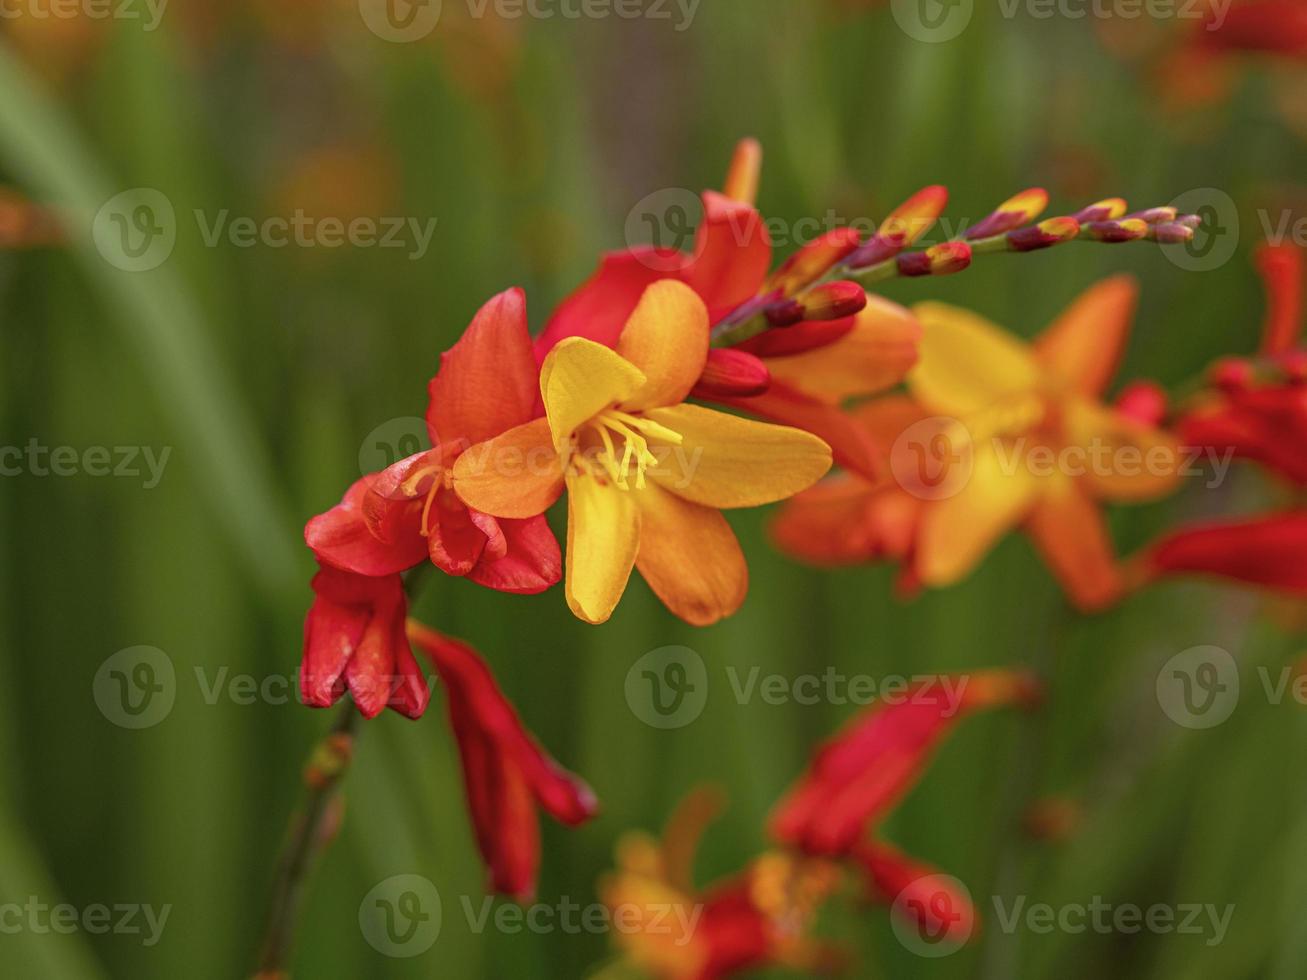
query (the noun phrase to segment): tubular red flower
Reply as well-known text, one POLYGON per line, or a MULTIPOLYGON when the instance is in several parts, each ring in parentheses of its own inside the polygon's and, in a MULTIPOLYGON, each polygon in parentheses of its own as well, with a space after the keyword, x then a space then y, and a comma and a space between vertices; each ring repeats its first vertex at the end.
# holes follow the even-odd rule
POLYGON ((847 855, 918 781, 936 745, 960 719, 977 710, 1006 705, 1032 703, 1038 696, 1038 684, 1029 674, 998 670, 955 677, 955 688, 938 681, 919 684, 900 703, 875 705, 819 750, 807 774, 780 803, 772 818, 771 833, 776 839, 813 855, 847 855))
POLYGON ((540 861, 540 841, 536 806, 568 826, 580 825, 597 813, 597 802, 590 788, 580 779, 560 767, 528 733, 480 656, 469 646, 409 620, 408 637, 431 660, 445 686, 450 723, 458 743, 470 810, 478 845, 489 870, 491 890, 521 899, 533 895, 540 861))
POLYGON ((1211 575, 1307 597, 1307 510, 1298 509, 1283 513, 1246 520, 1205 524, 1181 529, 1162 538, 1145 552, 1141 567, 1144 580, 1179 574, 1211 575))
POLYGON ((301 694, 305 703, 315 707, 329 707, 349 690, 360 712, 369 719, 388 706, 409 718, 419 718, 426 709, 430 692, 410 648, 404 629, 407 601, 399 575, 370 577, 323 566, 311 583, 316 595, 305 621, 303 656, 300 675, 301 694))

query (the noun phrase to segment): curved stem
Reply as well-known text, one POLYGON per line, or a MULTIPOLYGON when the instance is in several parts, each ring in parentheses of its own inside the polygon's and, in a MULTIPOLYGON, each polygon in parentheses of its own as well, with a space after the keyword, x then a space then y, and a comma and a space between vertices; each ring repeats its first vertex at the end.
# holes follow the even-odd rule
POLYGON ((305 887, 315 861, 334 837, 331 825, 336 809, 332 806, 340 782, 349 766, 359 714, 352 701, 347 699, 330 732, 312 751, 303 774, 308 796, 292 817, 286 841, 281 852, 256 980, 283 980, 288 977, 287 964, 297 929, 305 887))

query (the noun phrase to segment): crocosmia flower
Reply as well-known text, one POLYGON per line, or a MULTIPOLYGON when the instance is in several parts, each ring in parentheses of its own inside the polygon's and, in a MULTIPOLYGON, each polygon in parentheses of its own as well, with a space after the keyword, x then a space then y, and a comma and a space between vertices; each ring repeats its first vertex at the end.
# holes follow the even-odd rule
POLYGON ((600 894, 616 920, 634 924, 614 933, 626 963, 657 980, 716 980, 770 967, 785 967, 810 974, 831 972, 844 959, 838 952, 808 935, 818 909, 840 881, 839 869, 828 862, 774 851, 762 854, 742 871, 701 890, 693 884, 692 866, 700 835, 720 804, 714 797, 701 790, 686 798, 668 823, 661 841, 643 833, 624 834, 617 848, 617 869, 600 882, 600 894))
POLYGON ((560 767, 533 739, 498 686, 483 659, 470 647, 410 620, 408 628, 410 638, 435 666, 445 689, 450 722, 458 745, 477 843, 489 869, 491 890, 523 900, 534 894, 541 852, 537 807, 569 826, 576 826, 593 817, 599 807, 593 793, 583 781, 560 767))
POLYGON ((607 621, 621 596, 634 566, 672 611, 694 625, 708 625, 736 611, 747 590, 747 568, 738 544, 720 509, 758 506, 785 498, 816 482, 832 465, 827 444, 806 432, 729 415, 683 403, 702 372, 708 349, 707 310, 693 289, 669 279, 646 289, 613 348, 579 337, 566 338, 551 349, 542 366, 539 384, 547 417, 522 424, 464 453, 454 465, 454 489, 471 509, 502 519, 526 518, 550 506, 566 486, 569 501, 566 582, 567 600, 575 615, 593 624, 607 621))
POLYGON ((1120 597, 1121 581, 1099 502, 1148 500, 1172 490, 1180 468, 1179 449, 1172 436, 1100 401, 1114 371, 1130 327, 1138 287, 1129 278, 1115 277, 1090 288, 1030 346, 975 313, 937 303, 919 304, 914 311, 925 326, 921 363, 908 375, 908 388, 916 402, 937 425, 905 433, 899 447, 907 466, 896 468, 896 477, 926 499, 920 517, 914 551, 914 574, 924 585, 941 586, 963 579, 1004 532, 1024 526, 1072 601, 1082 609, 1096 609, 1120 597), (924 484, 914 486, 914 456, 924 484))
POLYGON ((349 691, 360 713, 371 719, 388 706, 412 719, 422 716, 431 695, 405 634, 407 600, 399 574, 372 577, 323 566, 311 583, 315 596, 305 622, 303 656, 300 675, 301 696, 307 705, 327 708, 349 691))
POLYGON ((1150 547, 1131 564, 1135 584, 1143 584, 1165 576, 1188 575, 1222 578, 1268 589, 1301 598, 1307 598, 1307 509, 1298 508, 1284 513, 1188 526, 1166 535, 1150 547))
POLYGON ((550 587, 561 578, 562 564, 559 547, 540 510, 504 520, 467 506, 453 490, 452 467, 467 446, 491 438, 534 418, 538 413, 538 372, 527 331, 525 299, 521 290, 511 290, 494 297, 479 312, 458 343, 443 355, 440 370, 430 383, 426 419, 433 448, 405 458, 384 471, 357 482, 338 506, 308 522, 305 538, 321 562, 366 575, 383 575, 405 570, 429 558, 440 570, 504 592, 535 593, 550 587))

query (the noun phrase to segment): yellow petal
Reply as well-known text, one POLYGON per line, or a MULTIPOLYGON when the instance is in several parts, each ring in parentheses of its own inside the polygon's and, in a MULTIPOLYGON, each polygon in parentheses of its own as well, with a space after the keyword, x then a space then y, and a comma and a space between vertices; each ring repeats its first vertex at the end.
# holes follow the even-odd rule
POLYGON ((1036 356, 1044 369, 1055 375, 1073 390, 1085 395, 1098 396, 1106 388, 1115 372, 1131 327, 1139 291, 1137 283, 1132 276, 1120 275, 1100 281, 1082 293, 1036 341, 1034 345, 1036 356))
POLYGON ((971 311, 938 303, 921 303, 912 308, 923 328, 919 363, 907 376, 908 386, 915 397, 933 414, 966 415, 1006 396, 1028 392, 1036 387, 1040 379, 1040 368, 1027 345, 998 326, 971 311))
POLYGON ((817 482, 831 467, 831 451, 824 441, 802 430, 747 419, 688 404, 648 411, 645 416, 682 436, 682 444, 675 446, 653 444, 661 463, 648 474, 665 489, 689 501, 717 508, 753 507, 787 498, 817 482))
POLYGON ((1027 529, 1040 552, 1074 605, 1082 611, 1089 612, 1104 608, 1121 596, 1123 585, 1112 542, 1101 510, 1080 487, 1079 481, 1061 477, 1046 482, 1027 522, 1027 529))
POLYGON ((855 316, 852 330, 834 343, 797 354, 767 358, 766 363, 772 377, 828 404, 837 404, 851 397, 873 394, 898 383, 916 362, 922 331, 917 319, 904 307, 869 293, 866 307, 855 316))
POLYGON ((641 511, 640 544, 637 560, 637 568, 653 590, 672 612, 692 625, 707 626, 735 613, 744 601, 748 584, 747 564, 734 533, 720 511, 684 500, 650 482, 644 490, 633 491, 641 511))
POLYGON ((620 335, 616 349, 618 354, 644 373, 647 379, 645 385, 623 401, 623 408, 634 410, 678 404, 684 400, 702 373, 707 358, 710 327, 707 309, 697 293, 681 282, 668 279, 656 282, 646 289, 620 335))
POLYGON ((553 444, 548 421, 542 418, 513 428, 495 438, 471 447, 460 455, 453 467, 455 493, 470 507, 501 518, 527 518, 543 513, 558 497, 563 487, 562 462, 553 444))
POLYGON ((964 487, 956 495, 927 503, 922 512, 916 558, 917 573, 926 585, 947 585, 964 578, 999 538, 1022 520, 1032 505, 1038 482, 1015 456, 1002 457, 989 442, 975 444, 972 460, 972 472, 964 487))
POLYGON ((576 429, 600 412, 626 400, 646 383, 645 375, 613 350, 585 338, 571 337, 558 343, 545 358, 541 370, 540 387, 555 447, 561 452, 576 429))
POLYGON ((1068 400, 1064 414, 1065 435, 1068 443, 1084 449, 1082 466, 1080 454, 1074 460, 1078 471, 1084 470, 1092 496, 1113 501, 1143 501, 1163 496, 1175 488, 1188 461, 1174 436, 1160 429, 1141 423, 1099 403, 1081 399, 1068 400))
POLYGON ((640 512, 632 492, 621 490, 608 483, 601 484, 593 477, 582 473, 567 476, 569 508, 565 587, 568 604, 577 617, 593 624, 603 623, 609 618, 625 590, 638 551, 640 532, 640 512))

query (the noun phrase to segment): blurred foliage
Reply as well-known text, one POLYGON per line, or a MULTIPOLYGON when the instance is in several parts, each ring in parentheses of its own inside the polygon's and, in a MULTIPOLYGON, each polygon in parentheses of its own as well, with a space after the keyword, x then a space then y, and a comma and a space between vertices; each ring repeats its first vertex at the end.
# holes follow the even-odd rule
MULTIPOLYGON (((0 902, 172 904, 162 942, 148 949, 133 935, 0 934, 0 972, 13 977, 234 978, 248 973, 303 756, 328 719, 301 707, 205 698, 219 677, 288 675, 296 669, 313 559, 297 542, 303 520, 340 497, 378 425, 422 413, 426 380, 483 299, 513 284, 527 287, 534 326, 623 236, 632 205, 654 190, 716 186, 737 137, 756 134, 768 149, 760 205, 766 216, 875 218, 923 183, 948 184, 951 218, 979 217, 1016 189, 1043 182, 1059 213, 1116 193, 1142 205, 1212 186, 1241 202, 1237 254, 1212 272, 1186 273, 1152 247, 1067 246, 1041 255, 987 258, 954 279, 890 283, 883 292, 903 303, 931 297, 968 306, 1029 336, 1095 278, 1132 269, 1145 285, 1123 379, 1144 375, 1178 386, 1217 354, 1254 348, 1262 300, 1247 257, 1260 236, 1256 207, 1295 207, 1305 154, 1268 106, 1268 78, 1253 72, 1205 125, 1164 113, 1144 71, 1113 58, 1087 21, 1008 19, 983 9, 960 40, 932 46, 904 36, 885 7, 755 0, 705 2, 687 31, 661 20, 476 20, 457 5, 428 42, 395 45, 369 34, 350 4, 175 4, 154 33, 129 20, 7 43, 0 56, 0 178, 80 214, 123 188, 157 187, 177 208, 177 250, 159 270, 130 275, 105 264, 89 245, 0 255, 0 415, 6 445, 174 447, 163 481, 29 475, 0 479, 0 748, 0 902), (298 207, 321 214, 435 218, 429 251, 208 246, 193 215, 284 216, 298 207), (138 643, 162 648, 177 666, 177 703, 164 723, 138 732, 114 726, 95 708, 91 681, 107 656, 138 643)), ((656 826, 691 786, 722 783, 732 806, 708 836, 698 869, 705 880, 739 867, 763 845, 763 817, 818 742, 854 712, 852 705, 737 704, 726 671, 898 674, 1029 663, 1049 677, 1050 699, 1039 715, 969 720, 888 828, 892 839, 968 883, 989 928, 961 954, 921 961, 896 943, 880 906, 827 921, 825 932, 856 950, 861 977, 1303 977, 1307 951, 1296 917, 1307 897, 1307 829, 1296 749, 1307 743, 1302 710, 1250 695, 1230 723, 1207 732, 1178 729, 1156 710, 1156 669, 1183 648, 1216 642, 1240 657, 1247 686, 1300 651, 1262 603, 1224 589, 1168 585, 1093 620, 1073 615, 1024 540, 1007 540, 968 583, 906 605, 893 599, 888 568, 814 573, 769 552, 758 513, 733 516, 751 560, 752 596, 735 619, 699 633, 673 620, 639 582, 608 625, 592 629, 572 619, 559 592, 515 600, 457 581, 435 581, 416 613, 481 648, 540 740, 599 791, 603 816, 576 833, 546 824, 541 900, 589 903, 621 830, 656 826), (994 924, 993 894, 1051 902, 1234 902, 1232 929, 1219 948, 1185 935, 1005 934, 994 924), (633 716, 622 694, 627 668, 647 650, 688 644, 708 662, 711 696, 702 718, 682 730, 657 731, 633 716), (1050 794, 1079 801, 1083 824, 1063 843, 1034 843, 1020 833, 1024 809, 1050 794)), ((479 907, 483 877, 466 817, 457 759, 438 698, 420 724, 385 716, 367 727, 347 788, 347 822, 311 886, 296 976, 577 978, 610 955, 604 936, 473 933, 459 896, 479 907), (360 900, 382 878, 405 871, 426 875, 444 895, 445 927, 434 950, 411 961, 378 956, 356 929, 360 900)), ((1116 513, 1117 544, 1132 548, 1179 514, 1212 507, 1210 493, 1116 513)), ((1256 501, 1260 487, 1242 478, 1220 493, 1256 501)))

